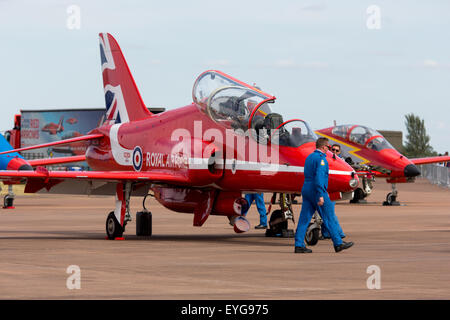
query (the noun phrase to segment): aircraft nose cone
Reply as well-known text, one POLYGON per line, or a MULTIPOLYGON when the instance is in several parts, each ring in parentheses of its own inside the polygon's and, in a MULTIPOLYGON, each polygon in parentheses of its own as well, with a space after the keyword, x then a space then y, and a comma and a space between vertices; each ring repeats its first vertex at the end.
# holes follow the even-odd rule
POLYGON ((408 164, 404 169, 405 178, 406 177, 415 177, 421 174, 418 168, 413 164, 408 164))

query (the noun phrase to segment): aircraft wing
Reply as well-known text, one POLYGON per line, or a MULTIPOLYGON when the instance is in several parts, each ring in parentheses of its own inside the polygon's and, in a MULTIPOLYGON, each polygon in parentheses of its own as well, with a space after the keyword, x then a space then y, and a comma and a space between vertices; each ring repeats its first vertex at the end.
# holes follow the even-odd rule
POLYGON ((416 165, 429 164, 433 163, 450 162, 450 156, 435 156, 437 157, 431 157, 421 158, 409 159, 416 165))
POLYGON ((36 171, 14 171, 0 170, 0 180, 21 179, 26 179, 25 193, 29 193, 44 192, 45 190, 50 193, 65 194, 81 194, 104 195, 114 195, 117 182, 130 181, 135 182, 136 185, 147 190, 150 183, 159 184, 179 185, 180 186, 188 185, 189 181, 187 177, 162 171, 141 172, 129 171, 48 171, 44 168, 37 167, 36 171))

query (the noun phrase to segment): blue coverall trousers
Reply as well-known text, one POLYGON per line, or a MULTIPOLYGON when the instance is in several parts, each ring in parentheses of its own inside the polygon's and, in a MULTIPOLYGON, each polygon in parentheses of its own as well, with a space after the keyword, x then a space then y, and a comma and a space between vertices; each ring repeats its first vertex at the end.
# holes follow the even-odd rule
POLYGON ((247 194, 246 193, 245 198, 248 202, 249 207, 248 207, 247 211, 243 213, 243 216, 247 216, 246 215, 248 211, 254 200, 256 204, 260 217, 260 224, 264 226, 267 226, 267 214, 264 202, 264 198, 263 193, 250 193, 252 194, 247 194))
POLYGON ((314 190, 314 185, 307 183, 305 183, 302 189, 302 195, 303 199, 302 206, 295 236, 295 247, 305 247, 304 240, 308 226, 315 211, 317 210, 323 219, 323 225, 329 230, 334 246, 342 245, 342 240, 339 234, 337 225, 332 216, 334 215, 334 204, 329 197, 327 193, 324 197, 324 203, 322 206, 318 206, 317 202, 319 200, 314 190))
MULTIPOLYGON (((335 213, 335 202, 332 202, 333 207, 332 214, 332 218, 337 226, 340 237, 344 239, 345 235, 341 227, 338 219, 335 213)), ((331 236, 328 230, 325 226, 326 225, 322 225, 322 233, 323 237, 327 238, 331 238, 331 236)))

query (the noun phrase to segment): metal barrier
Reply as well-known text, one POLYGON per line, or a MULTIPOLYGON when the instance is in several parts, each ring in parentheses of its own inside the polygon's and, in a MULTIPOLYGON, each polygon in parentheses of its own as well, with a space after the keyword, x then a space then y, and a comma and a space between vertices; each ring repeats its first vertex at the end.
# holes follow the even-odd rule
POLYGON ((427 164, 425 165, 420 165, 419 168, 421 172, 421 177, 428 179, 432 184, 436 184, 443 187, 450 187, 450 168, 441 165, 433 164, 427 164))

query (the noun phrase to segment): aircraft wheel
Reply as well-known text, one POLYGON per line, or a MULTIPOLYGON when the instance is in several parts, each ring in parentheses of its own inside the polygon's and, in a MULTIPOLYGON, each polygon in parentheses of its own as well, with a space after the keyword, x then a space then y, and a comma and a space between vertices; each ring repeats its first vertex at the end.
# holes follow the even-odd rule
POLYGON ((5 195, 4 198, 4 206, 2 207, 7 208, 13 207, 13 205, 14 197, 12 197, 9 195, 5 195))
POLYGON ((136 215, 136 235, 139 236, 151 236, 152 234, 152 216, 151 212, 145 211, 141 211, 143 212, 137 212, 136 215))
POLYGON ((357 203, 365 198, 365 194, 363 190, 360 188, 358 188, 354 190, 354 196, 352 200, 350 200, 350 203, 357 203))
POLYGON ((270 219, 269 220, 269 224, 271 231, 271 233, 276 234, 281 234, 282 232, 282 230, 286 230, 288 228, 288 224, 287 220, 285 220, 273 225, 272 222, 278 219, 282 219, 283 218, 283 214, 281 210, 275 210, 271 215, 270 219))
POLYGON ((386 201, 382 204, 387 205, 392 205, 395 201, 396 203, 396 196, 392 193, 388 193, 386 197, 386 201))
POLYGON ((309 229, 309 226, 310 226, 314 223, 310 223, 310 224, 308 227, 305 237, 305 240, 308 245, 316 245, 319 239, 319 234, 320 229, 318 228, 309 229))
POLYGON ((106 231, 108 238, 112 240, 119 237, 122 237, 124 230, 124 229, 117 220, 115 216, 114 212, 110 212, 106 220, 106 231))

